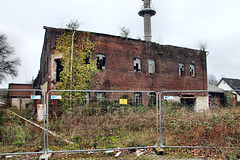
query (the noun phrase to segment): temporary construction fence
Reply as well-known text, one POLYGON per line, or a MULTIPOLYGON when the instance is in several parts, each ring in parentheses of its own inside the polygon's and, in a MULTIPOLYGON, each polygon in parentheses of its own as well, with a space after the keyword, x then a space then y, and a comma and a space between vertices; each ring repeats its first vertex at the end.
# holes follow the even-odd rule
POLYGON ((43 153, 46 148, 45 144, 45 138, 46 138, 44 130, 45 128, 45 116, 44 110, 45 98, 45 94, 42 90, 34 89, 0 89, 0 150, 0 155, 30 154, 39 154, 43 153))
POLYGON ((126 149, 151 148, 156 148, 157 144, 158 132, 157 126, 158 126, 157 114, 158 106, 158 97, 155 91, 126 91, 92 90, 50 90, 47 95, 47 115, 51 115, 51 118, 48 118, 47 129, 57 134, 54 136, 47 136, 47 148, 49 148, 48 153, 92 151, 100 151, 126 149), (64 151, 62 147, 59 147, 64 145, 64 151))
POLYGON ((0 114, 1 121, 0 150, 0 155, 29 154, 66 153, 68 152, 99 151, 128 149, 131 150, 143 148, 214 148, 235 148, 239 149, 240 139, 240 111, 233 107, 226 107, 236 105, 235 100, 235 95, 232 90, 227 92, 219 91, 208 91, 204 90, 192 91, 165 91, 161 92, 145 91, 122 91, 100 90, 51 90, 46 94, 41 90, 8 90, 0 89, 1 99, 5 99, 25 105, 18 106, 18 105, 9 106, 1 103, 0 114), (35 112, 37 105, 39 110, 44 110, 40 113, 39 123, 35 112), (22 151, 12 148, 12 146, 20 147, 22 151), (12 152, 6 149, 11 146, 12 152), (30 92, 24 97, 24 92, 30 92), (39 129, 35 129, 36 125, 39 129))
POLYGON ((231 90, 227 91, 219 90, 210 91, 204 90, 192 90, 190 91, 164 91, 159 93, 159 125, 159 143, 161 148, 190 148, 194 149, 198 148, 221 149, 237 149, 236 152, 239 152, 240 144, 240 112, 239 107, 235 107, 237 104, 237 96, 236 91, 231 90))

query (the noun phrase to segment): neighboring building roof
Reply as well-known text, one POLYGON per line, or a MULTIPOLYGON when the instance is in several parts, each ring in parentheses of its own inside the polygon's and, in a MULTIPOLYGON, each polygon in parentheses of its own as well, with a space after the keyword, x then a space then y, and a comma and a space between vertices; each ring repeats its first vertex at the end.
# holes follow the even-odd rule
POLYGON ((222 93, 224 92, 224 90, 214 85, 210 84, 208 84, 208 90, 209 92, 222 93))
POLYGON ((9 83, 9 85, 20 85, 31 86, 33 84, 20 83, 9 83))
POLYGON ((226 78, 222 78, 218 84, 216 85, 219 85, 221 81, 225 81, 231 88, 237 92, 237 94, 239 94, 240 96, 240 80, 238 79, 226 78))

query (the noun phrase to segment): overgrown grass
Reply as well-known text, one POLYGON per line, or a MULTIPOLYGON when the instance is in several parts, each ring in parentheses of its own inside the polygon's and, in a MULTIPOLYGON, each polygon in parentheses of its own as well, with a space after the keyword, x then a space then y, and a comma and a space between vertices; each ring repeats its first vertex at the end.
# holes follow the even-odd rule
POLYGON ((230 149, 230 147, 240 147, 240 110, 239 106, 235 107, 217 108, 208 111, 203 113, 198 113, 189 111, 189 109, 180 105, 176 103, 168 103, 164 102, 162 110, 162 124, 161 122, 162 130, 162 141, 163 145, 168 146, 203 146, 215 148, 215 147, 219 149, 206 150, 208 149, 199 149, 193 153, 196 155, 213 155, 218 158, 224 157, 226 158, 231 157, 236 158, 240 156, 240 149, 230 149))
MULTIPOLYGON (((154 146, 156 142, 156 113, 155 109, 146 107, 147 108, 139 107, 124 107, 124 106, 116 108, 115 109, 109 106, 108 109, 99 108, 95 106, 88 107, 83 107, 75 108, 75 111, 69 112, 64 112, 60 117, 55 115, 49 124, 51 130, 65 138, 71 141, 76 142, 74 148, 82 149, 99 148, 114 148, 123 147, 146 146, 154 146)), ((55 145, 57 144, 56 140, 52 138, 51 141, 51 145, 55 145)))
MULTIPOLYGON (((7 110, 8 106, 0 109, 1 116, 0 137, 0 147, 1 153, 18 152, 26 152, 40 150, 43 148, 43 131, 38 129, 37 129, 31 125, 23 121, 14 115, 8 113, 7 110)), ((27 109, 22 112, 19 109, 18 113, 22 115, 24 117, 26 117, 33 116, 29 114, 31 109, 27 109)), ((17 109, 11 108, 10 109, 15 111, 17 109)))
POLYGON ((223 147, 221 146, 230 147, 239 147, 240 141, 240 107, 231 107, 211 110, 204 113, 197 113, 189 111, 185 107, 176 108, 170 104, 166 104, 163 108, 162 113, 162 130, 163 136, 162 134, 164 144, 169 146, 173 145, 180 146, 210 146, 223 147), (165 137, 172 137, 170 139, 165 137))
MULTIPOLYGON (((131 147, 146 146, 154 146, 156 142, 156 109, 151 107, 124 106, 116 108, 109 106, 107 110, 94 106, 87 107, 77 108, 76 107, 74 112, 64 112, 60 117, 56 116, 49 122, 50 129, 68 140, 75 142, 74 146, 64 144, 65 149, 81 149, 131 147)), ((204 113, 197 113, 186 107, 183 107, 177 103, 164 103, 162 109, 161 123, 162 131, 162 143, 166 146, 200 146, 213 147, 213 150, 199 149, 196 152, 193 148, 187 151, 178 148, 179 153, 184 155, 183 153, 193 156, 213 155, 216 157, 239 157, 239 149, 225 149, 221 147, 240 147, 240 111, 238 107, 217 108, 204 113), (214 147, 220 147, 219 149, 214 149, 214 147)), ((50 145, 52 148, 63 145, 63 143, 56 139, 52 138, 50 140, 50 145)), ((173 149, 169 151, 177 151, 173 149)), ((60 148, 54 148, 58 150, 60 148)))
MULTIPOLYGON (((63 138, 59 138, 49 137, 49 146, 51 150, 99 149, 125 147, 154 146, 156 142, 156 109, 151 107, 132 105, 125 106, 121 105, 101 104, 96 104, 88 106, 75 107, 70 111, 66 111, 59 115, 53 114, 49 119, 49 129, 63 138), (66 144, 63 140, 66 139, 75 143, 74 145, 66 144)), ((240 106, 235 107, 217 108, 204 113, 197 113, 186 107, 183 107, 177 103, 168 103, 164 102, 162 105, 161 116, 161 130, 162 136, 161 141, 164 146, 203 146, 212 147, 212 149, 166 149, 166 153, 176 155, 180 157, 206 157, 228 159, 240 159, 240 149, 232 149, 229 147, 240 147, 240 106)), ((8 146, 15 146, 15 148, 37 148, 42 145, 43 137, 41 132, 35 130, 15 117, 2 112, 2 118, 1 135, 0 149, 3 150, 8 146)))

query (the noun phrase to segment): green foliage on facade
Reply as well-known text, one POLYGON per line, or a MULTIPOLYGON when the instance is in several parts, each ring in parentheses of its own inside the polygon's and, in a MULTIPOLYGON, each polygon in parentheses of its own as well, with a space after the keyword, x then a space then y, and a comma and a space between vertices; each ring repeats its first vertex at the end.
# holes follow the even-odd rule
MULTIPOLYGON (((59 36, 57 40, 56 48, 54 54, 62 55, 61 64, 64 67, 60 74, 60 82, 57 83, 57 90, 90 90, 92 83, 92 77, 98 72, 95 60, 92 60, 92 53, 97 43, 90 40, 90 34, 86 32, 75 32, 71 33, 65 33, 59 36)), ((86 93, 74 92, 59 92, 62 96, 62 105, 64 109, 71 109, 76 105, 84 103, 86 97, 86 93)))

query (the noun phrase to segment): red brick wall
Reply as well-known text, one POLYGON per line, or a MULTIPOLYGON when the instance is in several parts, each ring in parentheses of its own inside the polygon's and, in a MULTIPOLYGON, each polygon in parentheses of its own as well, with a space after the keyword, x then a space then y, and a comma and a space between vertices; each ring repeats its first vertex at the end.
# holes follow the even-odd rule
MULTIPOLYGON (((167 45, 159 45, 159 44, 132 39, 125 39, 121 37, 95 33, 97 34, 92 34, 91 40, 101 42, 95 46, 95 50, 93 53, 93 58, 97 58, 97 54, 106 54, 106 70, 100 70, 98 74, 94 76, 92 89, 105 90, 146 90, 150 91, 177 90, 207 90, 206 53, 198 50, 196 50, 167 45), (155 69, 157 73, 151 74, 148 73, 148 59, 154 59, 156 65, 155 69), (141 72, 134 72, 133 61, 135 57, 140 58, 141 60, 141 72), (178 65, 180 62, 185 64, 185 76, 178 76, 178 65), (196 67, 196 77, 190 77, 190 64, 194 64, 196 67)), ((46 28, 45 39, 41 59, 40 78, 41 78, 40 83, 43 84, 47 81, 49 82, 49 90, 54 84, 52 74, 52 65, 51 61, 53 61, 51 52, 54 50, 54 46, 56 42, 56 37, 63 32, 69 31, 69 30, 49 28, 46 28), (48 58, 48 73, 43 76, 43 66, 48 58), (48 79, 49 75, 51 79, 48 79)))
POLYGON ((136 40, 128 39, 127 40, 120 37, 109 36, 105 35, 96 35, 93 40, 101 42, 96 47, 93 57, 95 58, 98 53, 106 54, 106 69, 99 72, 94 78, 94 84, 93 89, 123 90, 151 90, 155 91, 172 90, 203 90, 207 89, 206 56, 205 52, 190 49, 152 43, 148 43, 136 40), (148 73, 148 59, 154 59, 156 66, 156 73, 152 74, 148 73), (135 57, 141 58, 141 72, 134 72, 133 63, 135 57), (180 62, 185 64, 185 76, 178 76, 178 65, 180 62), (196 77, 190 77, 190 64, 194 64, 196 67, 196 77))
MULTIPOLYGON (((29 97, 29 99, 32 93, 32 91, 9 91, 9 96, 12 97, 29 97)), ((11 84, 10 82, 9 87, 9 89, 32 89, 32 85, 30 84, 11 84)))

